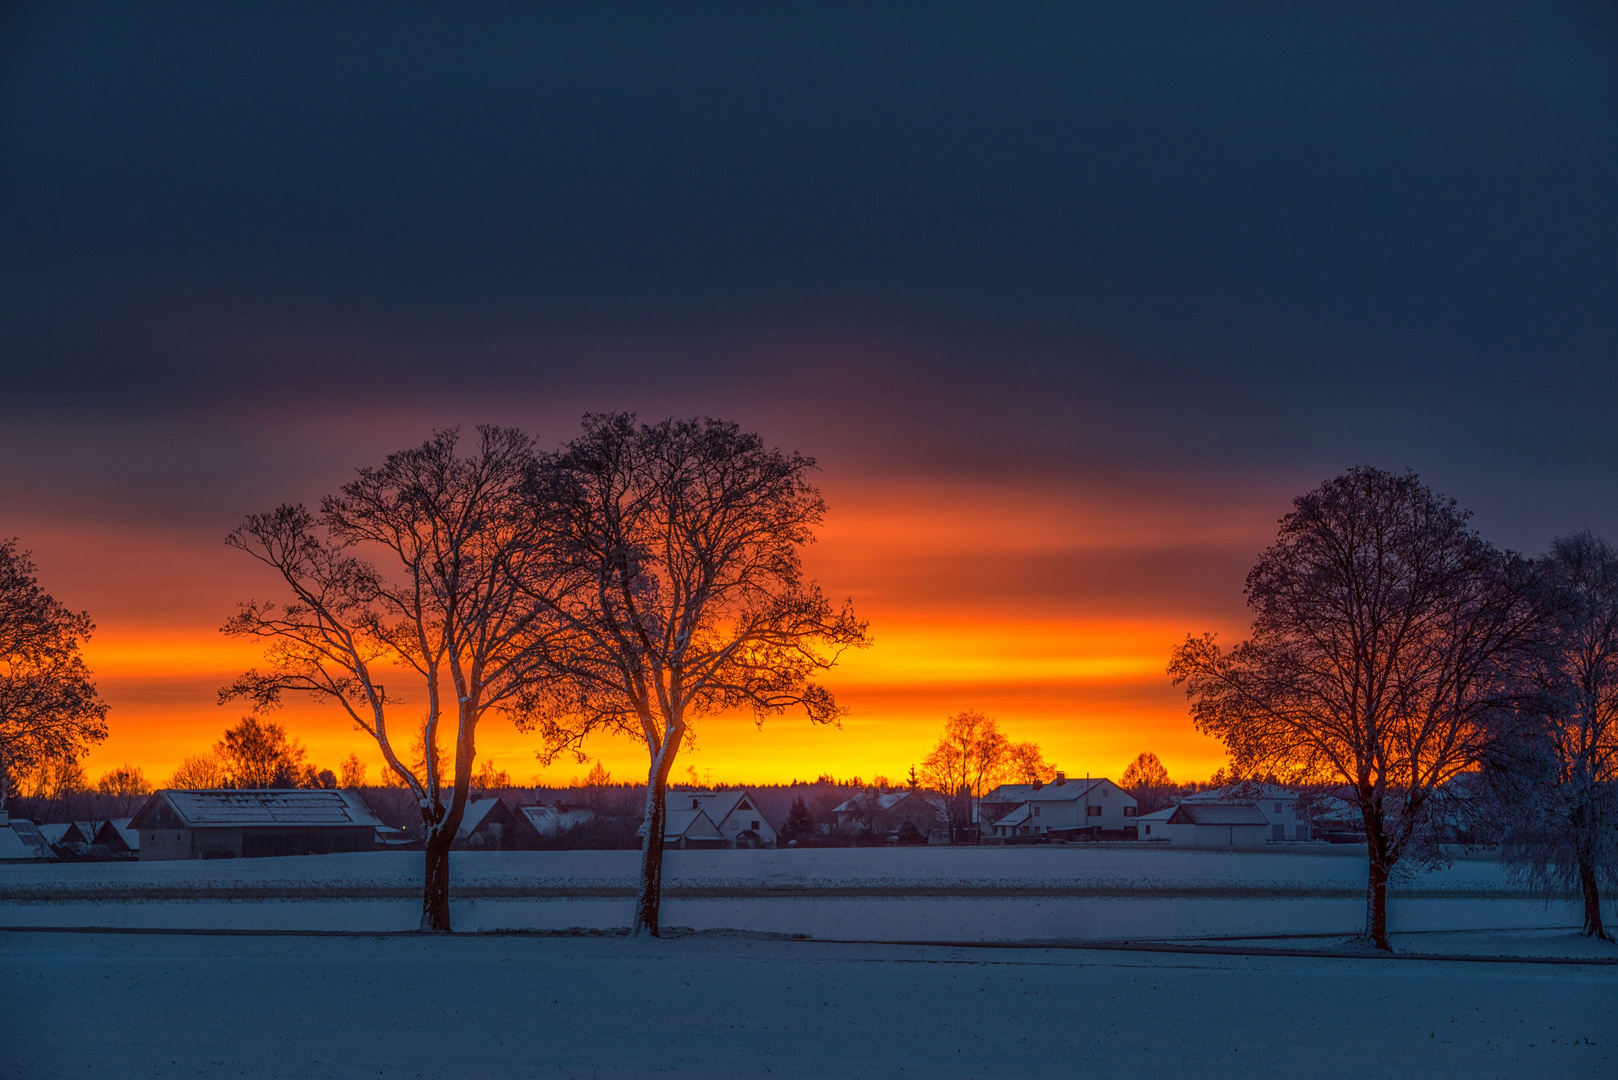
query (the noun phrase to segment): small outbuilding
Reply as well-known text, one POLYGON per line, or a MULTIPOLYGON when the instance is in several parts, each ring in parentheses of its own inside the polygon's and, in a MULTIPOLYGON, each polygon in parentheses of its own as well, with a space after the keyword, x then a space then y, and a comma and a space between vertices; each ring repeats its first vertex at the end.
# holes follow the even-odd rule
POLYGON ((109 852, 115 855, 138 854, 139 848, 139 833, 129 826, 133 818, 118 818, 104 821, 93 837, 92 844, 105 846, 109 852))
POLYGON ((141 861, 319 854, 376 850, 378 820, 356 791, 321 789, 295 790, 261 789, 163 790, 153 793, 127 826, 139 834, 138 848, 141 861))
POLYGON ((1263 813, 1251 802, 1187 802, 1180 803, 1162 827, 1169 840, 1178 845, 1204 847, 1262 847, 1268 842, 1269 822, 1263 813))

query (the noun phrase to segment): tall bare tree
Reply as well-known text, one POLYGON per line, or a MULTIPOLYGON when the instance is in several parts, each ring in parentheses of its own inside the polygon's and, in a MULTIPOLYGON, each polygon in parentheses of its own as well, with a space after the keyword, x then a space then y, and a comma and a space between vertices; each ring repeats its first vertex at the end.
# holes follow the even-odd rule
POLYGON ((215 755, 224 767, 230 787, 252 789, 315 787, 315 769, 306 760, 306 750, 298 739, 289 736, 281 724, 247 715, 226 731, 215 747, 215 755))
POLYGON ((1368 873, 1365 941, 1386 951, 1386 885, 1401 860, 1430 861, 1432 811, 1454 777, 1478 763, 1489 741, 1489 714, 1512 703, 1513 674, 1539 624, 1526 565, 1518 557, 1496 551, 1467 525, 1469 515, 1421 484, 1416 476, 1358 467, 1294 501, 1294 510, 1281 521, 1278 540, 1262 556, 1247 578, 1248 605, 1255 612, 1250 639, 1226 653, 1210 635, 1189 638, 1174 653, 1168 671, 1193 700, 1192 714, 1199 729, 1224 741, 1238 775, 1272 772, 1285 781, 1347 785, 1360 810, 1367 834, 1368 873))
POLYGON ((570 568, 546 602, 566 631, 551 654, 560 682, 533 687, 533 721, 550 755, 578 747, 592 731, 624 732, 644 742, 649 758, 640 894, 632 924, 636 933, 658 934, 667 781, 681 747, 690 741, 699 717, 730 709, 749 708, 757 719, 798 707, 815 723, 835 723, 842 710, 814 676, 833 665, 843 649, 867 644, 867 628, 847 604, 836 608, 802 575, 800 553, 826 512, 821 495, 808 481, 813 459, 768 448, 760 437, 721 420, 667 420, 651 426, 621 414, 586 416, 583 433, 536 472, 532 490, 537 515, 550 525, 553 557, 570 568))
POLYGON ((1147 814, 1164 808, 1172 802, 1175 792, 1173 784, 1167 771, 1155 753, 1148 751, 1142 753, 1126 768, 1119 781, 1119 785, 1137 799, 1138 813, 1147 814))
POLYGON ((297 505, 250 517, 227 541, 276 571, 290 594, 286 603, 248 601, 224 627, 226 634, 265 639, 268 668, 249 672, 221 691, 221 701, 245 697, 259 710, 276 707, 287 691, 306 693, 334 703, 378 744, 389 768, 414 794, 422 817, 426 846, 422 930, 449 931, 449 852, 461 822, 474 767, 476 727, 489 709, 516 710, 527 686, 545 669, 545 608, 535 601, 550 587, 537 544, 532 502, 519 495, 534 458, 530 439, 513 429, 484 427, 470 455, 460 455, 458 432, 439 433, 418 448, 394 454, 322 501, 319 518, 297 505), (390 726, 390 706, 406 706, 400 683, 408 680, 420 693, 413 718, 390 726), (399 728, 424 749, 418 765, 406 764, 395 748, 399 728), (453 726, 453 758, 447 762, 439 742, 445 724, 453 726), (386 570, 364 557, 385 560, 386 570))
POLYGON ((1534 675, 1538 693, 1507 723, 1490 772, 1506 795, 1508 827, 1502 849, 1513 874, 1548 895, 1577 888, 1584 901, 1583 934, 1612 940, 1601 911, 1602 889, 1618 886, 1618 552, 1588 531, 1556 539, 1547 555, 1535 561, 1548 616, 1549 634, 1534 675))
POLYGON ((939 740, 923 760, 919 772, 920 783, 945 795, 952 843, 971 837, 973 828, 973 808, 990 788, 1003 781, 1015 764, 1016 747, 1001 731, 996 720, 978 711, 966 710, 947 718, 939 740))
POLYGON ((30 553, 17 549, 15 539, 0 540, 0 809, 4 809, 12 779, 40 772, 55 763, 76 762, 90 746, 105 739, 107 706, 100 699, 79 649, 94 628, 87 613, 70 611, 39 587, 30 553))

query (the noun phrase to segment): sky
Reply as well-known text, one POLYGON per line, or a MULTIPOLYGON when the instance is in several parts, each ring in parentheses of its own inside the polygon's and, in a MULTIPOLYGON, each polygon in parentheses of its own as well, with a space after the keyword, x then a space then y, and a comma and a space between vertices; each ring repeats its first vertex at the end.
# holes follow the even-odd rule
MULTIPOLYGON (((328 493, 358 469, 447 427, 514 423, 554 446, 591 410, 730 418, 816 460, 831 513, 805 564, 831 596, 851 596, 877 641, 826 680, 852 712, 839 730, 791 717, 709 719, 683 765, 714 781, 905 774, 951 712, 981 708, 1071 773, 1117 774, 1140 750, 1156 751, 1177 779, 1203 779, 1223 762, 1163 673, 1170 648, 1188 632, 1244 633, 1243 577, 1295 496, 1355 464, 1412 470, 1469 509, 1486 537, 1529 553, 1573 528, 1618 534, 1618 201, 1618 16, 1610 4, 685 5, 6 5, 0 12, 0 530, 34 552, 44 586, 99 625, 87 652, 112 715, 89 772, 132 761, 158 780, 238 717, 214 692, 257 656, 216 633, 237 603, 275 588, 222 539, 246 514, 328 493)), ((371 749, 328 708, 294 702, 281 717, 323 766, 371 749)), ((479 752, 520 779, 582 774, 573 761, 541 768, 531 742, 497 718, 480 731, 479 752)), ((644 749, 606 739, 588 749, 623 780, 644 774, 644 749)))

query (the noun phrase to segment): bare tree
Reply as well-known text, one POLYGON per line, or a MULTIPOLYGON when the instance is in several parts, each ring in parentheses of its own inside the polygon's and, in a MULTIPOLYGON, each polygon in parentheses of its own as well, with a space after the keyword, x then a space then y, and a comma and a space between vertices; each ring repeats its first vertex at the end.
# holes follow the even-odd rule
POLYGON ((289 736, 281 724, 246 715, 236 725, 226 731, 214 751, 226 774, 228 786, 245 789, 316 787, 315 771, 306 761, 306 752, 300 741, 289 736))
POLYGON ((89 747, 105 738, 107 705, 101 701, 79 650, 94 628, 87 613, 70 611, 39 587, 29 552, 17 550, 15 539, 0 540, 0 810, 5 807, 12 779, 41 771, 53 763, 76 762, 89 747))
POLYGON ((1549 553, 1534 563, 1544 589, 1550 633, 1534 675, 1539 693, 1509 722, 1493 757, 1491 773, 1506 795, 1508 827, 1502 851, 1515 876, 1550 896, 1575 887, 1584 900, 1584 935, 1612 939, 1601 914, 1601 889, 1618 886, 1618 552, 1587 531, 1554 540, 1549 553))
POLYGON ((977 711, 966 710, 947 718, 942 736, 923 760, 918 776, 923 785, 945 796, 952 843, 972 835, 974 807, 988 789, 1003 781, 1013 763, 1014 746, 1000 730, 996 720, 977 711))
POLYGON ((340 764, 338 772, 337 786, 347 789, 357 789, 366 785, 367 765, 355 753, 351 752, 340 764))
POLYGON ((1163 808, 1171 803, 1176 790, 1165 768, 1156 754, 1148 751, 1142 753, 1126 768, 1118 784, 1136 798, 1139 814, 1151 813, 1163 808))
POLYGON ((650 754, 640 892, 633 923, 635 933, 658 934, 666 789, 678 752, 692 737, 696 719, 722 710, 748 708, 758 720, 797 706, 815 723, 834 723, 841 713, 831 692, 812 680, 847 648, 867 644, 866 627, 847 606, 833 607, 815 584, 802 579, 800 552, 825 514, 825 503, 808 480, 812 459, 767 448, 759 437, 720 420, 668 420, 648 426, 622 414, 586 416, 583 434, 536 472, 532 490, 538 516, 550 523, 553 555, 571 570, 547 602, 567 631, 551 655, 562 682, 534 688, 534 721, 550 756, 579 749, 585 736, 600 730, 624 732, 642 741, 650 754))
POLYGON ((425 854, 422 930, 449 931, 449 851, 461 822, 474 766, 476 726, 489 709, 515 710, 526 687, 541 675, 547 650, 540 603, 549 583, 537 549, 532 503, 518 493, 534 459, 530 439, 516 430, 484 427, 470 456, 458 454, 458 432, 439 433, 418 448, 395 454, 323 500, 319 518, 297 505, 250 517, 227 541, 276 571, 291 595, 284 605, 254 601, 242 605, 223 631, 266 640, 269 668, 249 672, 221 691, 221 701, 246 697, 259 710, 274 708, 289 690, 333 702, 379 745, 389 769, 415 795, 424 826, 425 854), (406 704, 398 685, 408 678, 421 692, 418 715, 404 729, 423 751, 414 768, 397 753, 388 707, 406 704), (453 758, 448 762, 439 742, 444 724, 453 725, 453 758), (363 558, 367 554, 386 560, 387 572, 363 558))
POLYGON ((140 767, 126 764, 104 773, 96 783, 96 791, 101 795, 114 800, 115 816, 125 816, 133 813, 153 790, 140 767))
POLYGON ((1386 951, 1386 884, 1401 859, 1429 861, 1437 856, 1428 828, 1434 803, 1458 774, 1477 764, 1488 742, 1490 713, 1511 703, 1510 678, 1538 624, 1525 563, 1494 549, 1466 525, 1469 515, 1419 483, 1417 477, 1358 467, 1294 501, 1295 509, 1282 520, 1278 541, 1264 553, 1247 578, 1248 603, 1255 613, 1250 640, 1225 653, 1210 635, 1188 638, 1172 657, 1168 673, 1186 686, 1197 728, 1225 741, 1237 775, 1272 772, 1285 781, 1338 783, 1350 787, 1365 823, 1369 862, 1365 941, 1386 951))
POLYGON ((167 782, 169 788, 184 790, 204 790, 224 788, 230 786, 229 776, 223 763, 215 752, 185 757, 167 782))
POLYGON ((1007 774, 1019 782, 1029 784, 1050 782, 1056 777, 1056 768, 1046 761, 1039 745, 1032 741, 1023 741, 1011 745, 1008 755, 1007 774))

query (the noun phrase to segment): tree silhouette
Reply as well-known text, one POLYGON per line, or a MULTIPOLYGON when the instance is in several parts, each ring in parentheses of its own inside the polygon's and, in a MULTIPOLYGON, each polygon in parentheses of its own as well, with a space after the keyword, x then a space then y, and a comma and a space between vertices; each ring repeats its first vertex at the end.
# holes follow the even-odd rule
POLYGON ((1428 862, 1437 854, 1430 831, 1433 806, 1456 775, 1478 763, 1488 743, 1490 715, 1513 701, 1512 680, 1537 625, 1526 563, 1494 549, 1467 526, 1468 514, 1419 483, 1417 477, 1358 467, 1299 498, 1247 579, 1248 606, 1255 612, 1250 639, 1226 653, 1210 635, 1187 638, 1170 659, 1169 674, 1187 687, 1197 728, 1224 740, 1238 776, 1273 772, 1283 780, 1347 785, 1359 806, 1368 839, 1366 942, 1386 951, 1386 884, 1402 858, 1428 862))
POLYGON ((600 729, 628 733, 647 746, 649 765, 640 894, 632 924, 636 933, 658 934, 666 787, 678 753, 693 737, 698 718, 728 709, 750 709, 757 719, 799 707, 813 723, 834 723, 843 711, 814 677, 834 664, 843 649, 867 644, 866 627, 847 605, 835 608, 801 572, 800 552, 825 514, 825 503, 808 480, 813 460, 767 448, 760 437, 719 420, 668 420, 649 426, 621 414, 586 416, 583 434, 536 471, 531 489, 537 515, 551 529, 549 555, 570 569, 563 586, 544 599, 568 633, 555 639, 551 657, 561 681, 533 687, 532 708, 522 721, 541 733, 548 756, 579 749, 584 738, 600 729))

